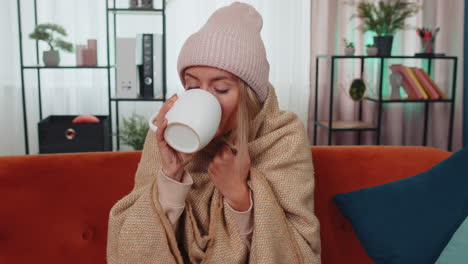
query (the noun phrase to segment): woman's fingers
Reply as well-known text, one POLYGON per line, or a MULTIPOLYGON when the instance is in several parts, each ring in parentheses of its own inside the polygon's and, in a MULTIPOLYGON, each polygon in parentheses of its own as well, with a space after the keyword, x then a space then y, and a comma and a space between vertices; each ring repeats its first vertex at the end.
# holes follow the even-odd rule
POLYGON ((174 103, 177 99, 177 94, 175 94, 167 100, 166 101, 161 108, 155 120, 155 125, 159 127, 164 121, 165 117, 167 113, 172 107, 174 103))
POLYGON ((158 126, 158 130, 156 132, 156 137, 158 142, 163 142, 164 140, 164 132, 167 126, 168 121, 166 120, 168 119, 164 119, 164 121, 160 124, 158 126))
POLYGON ((194 154, 192 152, 191 154, 183 153, 181 151, 180 156, 184 164, 185 165, 189 163, 193 158, 194 154))
POLYGON ((227 144, 223 144, 220 148, 215 156, 213 161, 216 163, 230 161, 231 159, 234 155, 230 148, 227 144))

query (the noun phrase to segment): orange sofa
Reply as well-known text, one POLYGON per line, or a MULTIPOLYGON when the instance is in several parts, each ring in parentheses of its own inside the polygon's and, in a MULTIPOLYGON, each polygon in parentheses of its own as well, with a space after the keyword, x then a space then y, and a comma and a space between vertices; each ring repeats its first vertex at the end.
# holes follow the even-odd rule
MULTIPOLYGON (((142 152, 106 152, 98 153, 56 154, 21 156, 0 157, 0 264, 32 263, 63 264, 84 263, 88 264, 106 263, 105 255, 106 245, 108 213, 113 204, 130 191, 133 185, 133 178, 142 152)), ((321 224, 322 264, 361 263, 373 263, 364 251, 349 222, 342 217, 337 207, 331 199, 334 194, 377 185, 410 176, 426 170, 438 162, 450 156, 450 152, 427 147, 369 146, 316 146, 311 148, 315 169, 316 186, 315 197, 316 212, 321 224)))

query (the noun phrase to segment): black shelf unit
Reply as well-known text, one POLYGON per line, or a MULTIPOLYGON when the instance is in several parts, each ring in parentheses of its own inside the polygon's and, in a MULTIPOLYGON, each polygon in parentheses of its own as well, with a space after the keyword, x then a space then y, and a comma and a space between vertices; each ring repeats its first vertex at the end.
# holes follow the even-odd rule
MULTIPOLYGON (((109 15, 111 14, 113 18, 113 42, 114 58, 116 58, 117 23, 117 16, 122 15, 150 15, 161 16, 162 20, 162 80, 162 98, 116 98, 111 96, 110 85, 109 88, 109 112, 112 113, 111 105, 115 102, 116 120, 116 134, 119 134, 119 102, 165 102, 166 98, 167 85, 166 70, 166 6, 166 0, 160 0, 163 7, 159 9, 155 8, 118 8, 116 5, 116 0, 112 0, 112 6, 109 6, 109 1, 105 0, 106 4, 107 16, 106 14, 107 43, 108 65, 110 65, 110 30, 109 15)), ((117 143, 116 150, 120 150, 120 137, 117 137, 117 143)), ((117 74, 115 74, 114 85, 116 88, 117 84, 117 74)), ((111 76, 110 77, 110 71, 108 72, 109 84, 111 76)))
POLYGON ((380 145, 382 114, 382 105, 386 103, 421 103, 425 104, 424 113, 423 145, 427 146, 428 136, 427 138, 428 122, 429 104, 434 103, 450 103, 451 105, 447 148, 450 152, 452 148, 452 143, 454 119, 455 107, 458 57, 454 56, 360 56, 325 55, 318 55, 315 60, 316 65, 315 72, 315 89, 314 122, 314 145, 317 145, 317 133, 318 127, 328 130, 328 145, 332 144, 332 133, 340 131, 358 131, 358 144, 361 145, 361 132, 366 131, 373 131, 377 133, 376 138, 376 144, 380 145), (382 94, 384 78, 383 74, 385 62, 390 59, 412 59, 427 60, 427 66, 426 71, 431 75, 433 60, 451 60, 453 64, 451 97, 448 99, 441 99, 437 100, 431 99, 424 100, 383 98, 382 94), (360 61, 360 77, 363 78, 365 64, 366 60, 375 59, 379 60, 379 77, 377 91, 378 89, 378 98, 374 98, 366 96, 359 102, 359 107, 358 120, 352 121, 333 121, 333 105, 335 78, 335 65, 337 61, 342 59, 352 59, 360 61), (320 60, 331 60, 330 81, 329 116, 327 120, 318 121, 318 103, 319 81, 319 66, 320 60), (363 100, 373 102, 378 104, 378 112, 377 125, 367 123, 362 121, 363 100))
MULTIPOLYGON (((165 0, 161 0, 162 9, 146 8, 116 8, 116 0, 101 0, 105 1, 106 23, 106 45, 107 65, 90 66, 62 65, 53 67, 45 66, 40 64, 39 47, 39 42, 35 40, 36 65, 24 65, 23 56, 23 36, 21 12, 21 0, 17 0, 17 12, 19 39, 20 61, 21 92, 22 98, 23 121, 24 131, 25 154, 30 154, 27 118, 26 98, 25 96, 26 92, 24 74, 25 70, 36 70, 37 74, 39 117, 39 121, 43 120, 41 84, 41 71, 48 70, 79 70, 83 69, 94 70, 107 70, 108 110, 110 122, 108 127, 111 146, 113 145, 112 134, 112 103, 114 102, 116 106, 116 133, 119 134, 119 102, 164 102, 166 98, 166 25, 165 0), (109 14, 113 14, 113 24, 114 52, 115 48, 117 35, 116 34, 117 25, 116 20, 117 15, 123 15, 128 14, 137 15, 141 14, 148 15, 155 15, 162 16, 162 77, 163 81, 162 86, 162 92, 163 98, 112 98, 111 71, 115 70, 115 66, 110 63, 111 59, 110 48, 110 31, 109 14), (108 5, 112 2, 112 6, 108 5)), ((32 0, 34 13, 34 26, 38 25, 37 5, 38 0, 32 0)), ((120 150, 120 138, 117 137, 117 150, 120 150)))
POLYGON ((151 101, 164 102, 165 100, 166 99, 156 98, 111 98, 111 101, 117 101, 115 102, 122 101, 151 101))
POLYGON ((106 69, 112 67, 110 66, 75 66, 71 65, 67 66, 47 66, 39 65, 36 65, 32 66, 22 66, 23 69, 36 69, 40 70, 49 69, 106 69))
MULTIPOLYGON (((163 9, 141 8, 108 8, 109 13, 110 12, 117 13, 155 13, 164 14, 165 11, 163 7, 163 9)), ((114 2, 114 7, 115 5, 115 0, 114 2)))

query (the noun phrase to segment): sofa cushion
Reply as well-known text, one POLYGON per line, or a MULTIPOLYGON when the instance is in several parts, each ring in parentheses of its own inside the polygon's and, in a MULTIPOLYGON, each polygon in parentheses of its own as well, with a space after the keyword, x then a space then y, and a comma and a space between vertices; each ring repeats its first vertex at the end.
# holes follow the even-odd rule
POLYGON ((445 248, 435 264, 463 264, 467 262, 468 258, 468 218, 466 218, 462 224, 457 230, 445 248))
POLYGON ((357 235, 368 255, 377 263, 421 264, 434 263, 456 230, 468 214, 468 147, 450 156, 427 171, 408 178, 372 187, 335 195, 334 199, 344 217, 350 221, 357 235))

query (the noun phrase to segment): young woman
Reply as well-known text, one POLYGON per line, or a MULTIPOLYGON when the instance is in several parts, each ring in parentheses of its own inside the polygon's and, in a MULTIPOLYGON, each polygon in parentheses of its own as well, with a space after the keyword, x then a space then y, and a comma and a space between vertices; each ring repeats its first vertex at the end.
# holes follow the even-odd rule
POLYGON ((141 160, 136 173, 134 190, 114 205, 110 213, 107 256, 110 263, 320 263, 319 223, 314 214, 313 194, 314 188, 314 174, 310 149, 303 124, 294 113, 280 110, 273 87, 268 82, 269 66, 260 33, 263 19, 251 5, 236 3, 215 12, 201 29, 187 39, 180 53, 178 61, 178 72, 185 89, 202 89, 211 93, 218 99, 222 109, 221 123, 212 142, 202 150, 194 154, 178 153, 164 141, 163 133, 167 126, 166 114, 176 100, 176 95, 166 101, 153 122, 158 128, 156 132, 148 132, 141 160))

